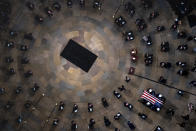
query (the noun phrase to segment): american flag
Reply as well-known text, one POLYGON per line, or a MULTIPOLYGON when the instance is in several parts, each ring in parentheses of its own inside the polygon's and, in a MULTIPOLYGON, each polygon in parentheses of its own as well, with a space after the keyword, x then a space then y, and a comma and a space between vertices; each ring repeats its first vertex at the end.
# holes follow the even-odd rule
POLYGON ((158 102, 159 104, 163 104, 163 101, 162 101, 149 93, 146 91, 144 91, 141 97, 141 98, 146 100, 153 104, 153 105, 158 102))

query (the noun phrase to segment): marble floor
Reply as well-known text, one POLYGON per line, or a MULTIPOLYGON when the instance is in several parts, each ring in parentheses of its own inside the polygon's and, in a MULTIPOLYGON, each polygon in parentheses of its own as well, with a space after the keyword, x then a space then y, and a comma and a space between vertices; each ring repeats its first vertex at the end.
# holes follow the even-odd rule
MULTIPOLYGON (((127 123, 128 119, 136 125, 136 131, 153 131, 158 124, 166 131, 192 131, 196 130, 194 122, 196 119, 195 111, 191 113, 190 122, 184 130, 178 125, 182 120, 180 116, 188 113, 187 106, 188 103, 196 104, 196 96, 185 93, 184 97, 179 97, 176 90, 168 88, 163 85, 132 75, 128 75, 129 67, 135 67, 135 74, 157 81, 160 76, 167 78, 167 84, 186 91, 196 94, 195 87, 191 87, 187 84, 192 80, 196 80, 196 74, 191 71, 186 78, 176 74, 179 68, 174 65, 179 60, 187 62, 190 67, 193 65, 196 57, 191 48, 196 46, 194 41, 189 42, 189 50, 185 52, 176 51, 178 45, 187 41, 176 38, 176 34, 169 29, 176 17, 166 0, 153 0, 153 8, 148 10, 143 9, 139 0, 130 0, 136 8, 136 14, 132 17, 128 16, 124 10, 124 6, 120 8, 115 17, 122 16, 126 19, 127 23, 124 27, 120 28, 114 24, 113 14, 120 4, 120 0, 104 0, 101 11, 92 8, 92 1, 86 0, 86 7, 82 9, 80 8, 77 0, 74 0, 73 7, 69 9, 66 4, 66 0, 56 0, 63 6, 60 12, 55 11, 53 17, 49 17, 44 13, 44 8, 52 5, 53 0, 46 0, 42 3, 38 0, 33 1, 35 8, 32 12, 24 5, 27 0, 12 0, 12 10, 10 22, 8 29, 0 33, 0 51, 0 87, 6 88, 6 94, 0 96, 0 121, 7 120, 6 124, 0 123, 2 128, 0 130, 11 131, 65 131, 70 130, 70 126, 71 120, 75 120, 78 125, 78 131, 87 131, 90 117, 96 120, 95 131, 114 131, 115 126, 124 131, 129 131, 127 123), (70 39, 72 39, 98 56, 95 62, 87 74, 76 66, 60 56, 60 54, 70 39), (162 93, 167 99, 162 110, 158 113, 152 111, 140 103, 138 100, 143 91, 148 88, 152 88, 156 91, 162 93), (147 29, 139 33, 134 21, 138 18, 144 18, 147 23, 147 29), (135 37, 134 41, 125 42, 122 36, 122 31, 132 30, 135 37), (144 61, 144 54, 148 52, 154 54, 154 60, 152 66, 145 66, 144 61), (141 37, 148 34, 152 36, 153 45, 148 47, 141 41, 141 37), (121 92, 122 98, 117 100, 113 94, 113 90, 117 90, 122 84, 128 90, 121 92), (160 44, 164 41, 169 41, 171 50, 167 53, 160 52, 160 44), (135 64, 130 61, 130 50, 134 48, 138 50, 138 60, 135 64), (158 18, 150 22, 146 20, 152 10, 158 10, 160 14, 158 18), (167 61, 171 62, 173 66, 170 70, 160 68, 159 63, 163 61, 167 61), (33 96, 29 94, 29 90, 37 82, 41 89, 33 96), (16 74, 10 78, 6 77, 6 69, 12 67, 16 70, 16 74), (175 116, 171 118, 165 115, 165 111, 170 107, 175 109, 175 116), (30 60, 30 64, 24 65, 19 64, 21 56, 27 56, 30 60), (34 18, 37 13, 44 17, 44 22, 40 24, 35 23, 34 18), (5 48, 4 45, 7 40, 15 42, 15 48, 11 49, 5 48), (104 126, 103 116, 107 116, 111 120, 112 124, 109 128, 104 126), (134 106, 133 111, 129 111, 122 105, 126 100, 134 106), (5 111, 3 107, 9 100, 15 104, 9 111, 5 111), (65 110, 59 114, 57 108, 60 101, 65 102, 65 110), (8 65, 3 60, 8 55, 14 57, 14 62, 8 65), (159 25, 163 25, 167 28, 164 32, 156 33, 155 28, 159 25), (21 86, 23 90, 22 94, 16 96, 13 92, 17 86, 21 86), (23 38, 25 33, 32 33, 35 39, 30 41, 23 38), (121 112, 123 116, 120 121, 116 121, 112 118, 117 112, 121 112), (136 113, 142 112, 148 115, 148 120, 141 120, 136 113), (79 105, 79 112, 75 115, 71 113, 73 104, 79 105), (87 103, 91 102, 94 106, 94 113, 87 112, 87 103), (106 98, 109 104, 107 109, 102 106, 101 101, 102 96, 106 98), (27 100, 31 100, 33 104, 30 109, 25 110, 24 105, 27 100), (14 39, 9 36, 9 28, 16 31, 18 34, 14 39), (24 78, 24 73, 29 70, 32 70, 33 76, 29 78, 24 78), (57 117, 60 121, 57 127, 52 127, 52 120, 57 117), (30 49, 26 52, 20 51, 20 45, 27 45, 30 49), (19 115, 23 116, 24 121, 20 124, 16 124, 16 119, 19 115), (129 76, 132 80, 128 83, 124 82, 125 76, 129 76)), ((186 18, 178 30, 186 30, 189 34, 196 35, 195 29, 189 27, 186 18)))

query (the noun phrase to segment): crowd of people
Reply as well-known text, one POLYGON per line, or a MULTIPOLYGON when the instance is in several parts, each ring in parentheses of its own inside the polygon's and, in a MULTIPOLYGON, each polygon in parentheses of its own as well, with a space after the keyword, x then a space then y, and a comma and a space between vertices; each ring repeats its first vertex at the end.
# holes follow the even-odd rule
MULTIPOLYGON (((195 41, 196 43, 196 36, 189 34, 184 30, 180 31, 180 28, 179 28, 182 24, 182 17, 177 17, 174 21, 174 22, 171 26, 170 30, 175 33, 176 33, 176 38, 179 39, 184 39, 186 42, 182 44, 179 44, 176 49, 179 51, 182 51, 183 54, 183 52, 188 50, 188 42, 193 41, 195 41)), ((182 61, 177 61, 176 64, 177 67, 181 67, 180 68, 176 73, 181 76, 188 76, 190 71, 192 72, 196 72, 196 64, 194 64, 192 68, 188 67, 187 63, 182 61)), ((143 31, 147 26, 147 22, 142 18, 137 18, 135 22, 136 25, 138 29, 138 31, 143 31)), ((132 16, 135 14, 135 9, 134 5, 130 2, 128 2, 124 4, 124 8, 126 12, 128 12, 129 15, 132 16)), ((153 63, 153 53, 146 53, 144 56, 144 62, 146 66, 152 65, 153 63)), ((127 31, 123 32, 123 38, 125 41, 129 41, 134 40, 134 36, 132 31, 127 31)), ((120 16, 116 18, 114 22, 120 27, 121 27, 125 26, 127 22, 125 18, 121 16, 120 16)), ((161 44, 160 52, 168 52, 172 49, 170 49, 170 45, 168 41, 163 41, 161 44)), ((153 42, 152 43, 152 39, 150 35, 146 35, 142 37, 142 39, 143 43, 148 46, 151 46, 153 42)), ((150 13, 148 18, 148 22, 150 22, 158 17, 161 14, 157 11, 155 10, 150 13)), ((160 62, 160 67, 163 68, 169 69, 172 67, 174 67, 171 62, 160 62)), ((142 0, 142 4, 145 9, 148 9, 152 7, 152 3, 149 1, 142 0)), ((161 32, 166 30, 165 26, 162 25, 158 25, 156 29, 156 32, 161 32)), ((166 84, 166 79, 162 78, 164 77, 162 75, 159 80, 160 83, 166 84)), ((137 61, 137 57, 135 57, 131 56, 131 60, 134 64, 137 61)), ((194 86, 194 81, 190 81, 189 85, 194 86)), ((115 91, 116 96, 120 98, 121 96, 115 91)), ((196 48, 191 49, 194 51, 195 49, 196 48)))
MULTIPOLYGON (((176 38, 185 40, 186 42, 177 46, 176 50, 177 50, 183 53, 189 49, 188 42, 192 41, 196 42, 196 36, 189 34, 184 30, 180 31, 180 28, 179 28, 182 24, 182 17, 180 16, 174 20, 174 22, 171 26, 170 30, 175 33, 176 33, 176 38)), ((168 70, 176 65, 176 68, 179 68, 177 72, 176 73, 181 76, 187 76, 190 74, 190 70, 192 72, 196 72, 196 59, 195 62, 191 69, 187 62, 183 61, 177 61, 174 66, 171 62, 165 61, 160 62, 160 67, 163 68, 168 69, 168 70)), ((143 18, 139 18, 137 19, 136 19, 135 23, 137 27, 140 32, 146 29, 147 27, 147 23, 143 18)), ((129 16, 133 17, 135 13, 135 9, 134 5, 130 2, 126 2, 128 3, 125 3, 125 10, 129 16)), ((114 23, 120 28, 125 26, 127 22, 127 20, 122 16, 120 16, 115 19, 114 23)), ((147 67, 153 63, 153 54, 151 53, 146 53, 144 56, 144 62, 147 67)), ((134 36, 132 31, 126 31, 128 32, 123 32, 123 38, 126 42, 129 41, 134 40, 134 36)), ((172 49, 170 49, 170 45, 168 41, 162 41, 160 51, 163 52, 168 52, 172 49)), ((146 44, 144 45, 151 46, 152 44, 152 39, 150 35, 146 35, 142 37, 142 42, 146 44)), ((157 18, 160 15, 158 11, 155 10, 149 14, 148 21, 150 22, 157 18)), ((142 4, 145 9, 148 9, 152 7, 152 3, 148 1, 144 0, 142 0, 142 4)), ((166 30, 165 26, 161 25, 158 25, 155 30, 157 33, 162 32, 166 30)), ((158 80, 159 83, 163 84, 167 84, 167 79, 162 76, 161 75, 159 79, 158 80)), ((175 112, 173 108, 169 108, 166 112, 167 115, 173 116, 175 112)), ((114 89, 113 93, 116 98, 119 99, 122 97, 121 93, 115 90, 114 89)), ((193 80, 189 82, 189 86, 192 87, 196 87, 196 81, 194 80, 193 80)), ((142 113, 137 114, 143 119, 147 119, 147 115, 146 115, 142 113)), ((180 96, 184 96, 184 92, 181 90, 177 90, 177 94, 180 96)), ((131 62, 135 63, 137 58, 131 54, 131 62)), ((115 119, 119 119, 122 115, 118 112, 114 117, 115 119)), ((133 106, 126 102, 124 104, 125 107, 129 107, 129 105, 130 105, 130 109, 131 111, 133 106)), ((157 131, 161 131, 164 129, 159 126, 157 126, 155 130, 157 131)), ((155 97, 159 98, 159 96, 161 96, 161 100, 165 101, 165 99, 160 93, 159 95, 155 97)), ((136 127, 129 123, 128 124, 130 128, 130 129, 134 129, 136 127)), ((120 92, 121 91, 126 90, 123 86, 118 88, 120 92)), ((185 127, 185 122, 183 122, 178 124, 182 127, 185 127)), ((189 115, 185 115, 187 116, 182 116, 182 118, 187 120, 189 115)), ((196 52, 194 47, 191 51, 196 52)), ((145 104, 149 104, 149 102, 144 102, 145 104)), ((154 92, 150 92, 151 94, 154 92)))
MULTIPOLYGON (((177 33, 177 39, 184 39, 188 41, 186 42, 192 41, 196 41, 196 36, 189 35, 184 31, 179 31, 178 27, 182 24, 182 19, 176 18, 171 26, 170 30, 177 33)), ((147 27, 147 22, 150 22, 157 18, 160 15, 158 11, 154 11, 149 14, 148 20, 144 20, 143 18, 138 18, 134 21, 139 32, 144 31, 147 27)), ((9 3, 4 2, 4 3, 0 2, 0 10, 0 18, 4 18, 0 20, 0 29, 4 27, 2 25, 9 22, 10 7, 9 3)), ((183 76, 188 76, 190 71, 192 72, 196 72, 196 60, 191 69, 188 69, 188 63, 184 61, 178 61, 174 64, 179 68, 180 68, 177 72, 178 75, 183 76)), ((44 8, 44 13, 49 17, 53 17, 55 11, 59 12, 62 6, 59 2, 55 2, 50 6, 44 8)), ((133 17, 136 11, 134 6, 131 2, 127 2, 124 6, 125 11, 129 16, 133 17)), ((151 53, 145 53, 144 58, 144 65, 149 66, 153 64, 153 59, 154 55, 151 53)), ((123 32, 123 39, 126 41, 131 41, 135 39, 135 37, 132 31, 128 29, 128 31, 123 32)), ((127 23, 126 19, 122 16, 118 16, 120 17, 115 18, 114 23, 120 27, 124 27, 127 23)), ((118 89, 113 91, 113 95, 118 99, 122 98, 121 92, 127 91, 124 85, 118 87, 118 89)), ((160 52, 169 52, 170 50, 169 42, 164 40, 161 44, 160 52)), ((152 39, 150 35, 146 35, 142 37, 143 43, 148 46, 152 46, 152 39)), ((101 0, 95 0, 92 2, 92 6, 94 9, 101 10, 102 4, 101 0)), ((9 40, 5 42, 5 48, 10 50, 16 47, 15 42, 9 40)), ((175 66, 170 62, 164 61, 166 62, 160 62, 160 67, 162 68, 169 69, 175 66)), ((40 14, 35 14, 35 21, 41 25, 46 19, 40 14)), ((33 96, 41 87, 35 82, 30 89, 33 96)), ((96 121, 91 117, 88 124, 88 130, 93 130, 95 127, 96 121)), ((12 56, 5 56, 4 62, 9 65, 16 61, 12 56)), ((20 59, 20 64, 24 65, 26 64, 30 64, 30 59, 23 55, 20 59)), ((148 88, 148 92, 163 101, 166 99, 161 94, 157 94, 152 90, 148 88)), ((150 1, 142 0, 142 4, 143 8, 148 9, 152 7, 152 3, 150 1)), ((11 77, 17 73, 17 70, 10 66, 7 71, 7 75, 11 77)), ((24 39, 30 41, 34 41, 35 39, 32 33, 24 33, 24 39)), ((103 116, 103 122, 106 127, 110 127, 112 123, 110 119, 106 116, 103 116)), ((185 127, 186 123, 189 119, 189 114, 182 116, 183 122, 178 124, 182 127, 185 127)), ((180 44, 177 48, 178 51, 188 51, 188 44, 184 44, 180 44)), ((3 108, 6 110, 10 110, 14 106, 14 102, 8 101, 3 108)), ((133 105, 126 101, 123 104, 125 109, 132 111, 134 107, 133 105)), ((175 116, 175 109, 169 107, 166 111, 167 116, 175 116)), ((75 131, 79 128, 76 121, 72 120, 70 126, 71 130, 75 131)), ((29 10, 32 11, 35 9, 36 5, 32 2, 27 2, 26 5, 29 10)), ((102 97, 101 102, 104 108, 108 108, 109 106, 108 100, 104 97, 102 97)), ((33 71, 29 69, 29 70, 24 71, 24 77, 29 78, 33 76, 33 71)), ((23 92, 23 87, 19 86, 14 89, 14 92, 17 96, 23 92)), ((62 100, 58 105, 58 111, 61 112, 65 110, 65 104, 62 100)), ((115 121, 120 120, 123 116, 122 112, 117 112, 113 117, 115 121)), ((27 110, 28 109, 33 106, 33 102, 29 100, 26 100, 24 106, 27 110)), ((94 106, 92 103, 88 103, 87 107, 87 111, 90 113, 94 112, 94 106)), ((128 120, 126 125, 131 129, 129 130, 134 130, 136 127, 134 123, 128 120)), ((137 113, 137 116, 144 120, 149 119, 147 115, 141 112, 137 113)), ((25 45, 20 45, 19 50, 24 53, 28 51, 29 47, 25 45)), ((58 118, 54 118, 51 124, 55 127, 59 125, 60 119, 58 118)), ((157 32, 161 32, 167 29, 162 25, 158 25, 155 30, 157 32)), ((74 114, 79 112, 79 106, 74 103, 72 111, 74 114)), ((165 84, 167 83, 167 79, 160 75, 158 82, 165 84)), ((10 29, 9 34, 10 37, 17 37, 18 33, 10 29)), ((23 122, 23 116, 19 115, 16 119, 17 123, 19 124, 23 122)), ((79 5, 81 8, 85 8, 85 0, 79 0, 79 5)), ((192 87, 196 87, 196 80, 191 80, 188 84, 192 87)), ((73 0, 67 0, 67 7, 72 8, 73 4, 73 0)), ((0 96, 6 93, 6 88, 0 88, 0 96)), ((162 127, 158 125, 154 131, 163 131, 162 127)), ((178 90, 178 95, 183 96, 185 92, 178 90)), ((127 76, 125 78, 125 82, 129 83, 131 79, 127 76)), ((151 104, 145 100, 144 104, 148 106, 151 104)), ((113 129, 116 131, 121 131, 116 127, 113 129)), ((137 53, 132 53, 135 58, 137 53)))

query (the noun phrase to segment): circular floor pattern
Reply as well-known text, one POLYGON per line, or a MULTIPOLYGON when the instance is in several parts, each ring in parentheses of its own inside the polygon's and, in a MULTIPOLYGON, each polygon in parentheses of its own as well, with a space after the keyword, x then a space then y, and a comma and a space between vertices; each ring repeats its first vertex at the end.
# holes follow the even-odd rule
MULTIPOLYGON (((7 66, 2 60, 1 65, 0 77, 3 78, 0 82, 2 86, 6 87, 7 94, 0 98, 2 107, 9 101, 14 102, 14 106, 11 111, 5 111, 1 109, 4 114, 2 118, 8 120, 7 129, 14 130, 59 130, 70 130, 70 121, 74 119, 77 123, 80 131, 86 131, 88 123, 90 118, 94 118, 96 122, 96 131, 113 131, 115 126, 124 131, 128 131, 127 120, 133 121, 136 126, 136 130, 145 131, 143 130, 152 131, 157 125, 161 125, 165 130, 182 130, 177 124, 180 120, 180 115, 188 112, 186 104, 190 102, 195 103, 195 97, 186 95, 182 99, 176 95, 176 90, 169 89, 162 85, 155 83, 133 76, 128 76, 132 78, 130 83, 126 83, 124 79, 128 72, 130 66, 137 68, 135 74, 143 76, 157 81, 160 76, 166 77, 169 85, 194 93, 196 92, 193 88, 187 86, 190 81, 195 79, 195 74, 192 73, 186 78, 176 75, 178 69, 174 63, 179 60, 185 60, 190 66, 193 65, 195 57, 191 50, 183 53, 175 50, 180 43, 185 43, 185 41, 176 38, 176 33, 170 31, 169 29, 175 17, 166 1, 153 1, 153 9, 145 10, 141 7, 141 2, 135 0, 131 1, 136 8, 136 14, 132 17, 128 17, 122 6, 116 16, 116 17, 121 15, 126 18, 127 22, 126 26, 122 28, 116 26, 112 17, 116 9, 120 5, 120 0, 110 0, 104 1, 101 12, 92 8, 92 2, 88 1, 84 9, 80 9, 76 0, 72 8, 67 8, 65 0, 58 0, 62 6, 61 12, 54 12, 54 16, 50 18, 44 13, 43 9, 53 3, 52 1, 46 1, 42 3, 38 1, 34 1, 36 7, 34 11, 29 11, 26 7, 23 0, 19 2, 15 0, 12 3, 13 6, 9 28, 17 31, 19 35, 15 38, 9 38, 8 31, 2 32, 1 48, 1 59, 11 54, 15 62, 7 66), (85 72, 60 56, 61 52, 71 38, 74 40, 98 56, 98 57, 88 73, 85 72), (152 88, 158 92, 162 93, 167 99, 164 109, 160 113, 156 113, 143 106, 138 100, 143 90, 148 88, 152 88), (138 32, 135 23, 136 18, 144 18, 147 23, 147 29, 142 32, 138 32), (122 31, 132 30, 135 36, 134 40, 130 42, 124 42, 122 35, 122 31), (148 52, 155 56, 153 64, 147 68, 144 63, 144 54, 148 52), (121 93, 123 97, 119 100, 112 95, 113 90, 117 90, 120 85, 125 85, 127 91, 121 93), (152 36, 153 46, 147 47, 141 41, 142 35, 150 34, 152 36), (129 51, 134 48, 138 49, 138 59, 137 63, 130 63, 129 51), (171 49, 169 53, 164 53, 160 52, 160 44, 164 41, 169 41, 171 49), (151 22, 147 20, 149 13, 155 9, 159 10, 160 16, 151 22), (168 107, 172 107, 176 109, 176 116, 171 119, 166 116, 164 112, 168 107), (38 93, 34 96, 29 95, 29 89, 37 82, 41 87, 38 93), (173 66, 169 71, 158 66, 161 61, 167 61, 172 62, 173 66), (16 42, 16 47, 10 51, 3 46, 7 39, 16 42), (16 68, 16 75, 8 79, 5 75, 5 70, 11 67, 16 68), (61 101, 64 101, 66 105, 64 113, 59 113, 55 104, 61 101), (45 19, 43 24, 36 24, 34 21, 35 14, 43 15, 45 19), (134 105, 134 110, 131 112, 122 107, 125 100, 134 105), (35 38, 34 42, 23 39, 23 34, 32 32, 35 38), (32 109, 26 111, 23 107, 26 100, 31 100, 34 104, 32 109), (104 127, 103 118, 105 114, 112 122, 112 126, 109 128, 104 127), (20 59, 23 55, 30 58, 30 64, 26 65, 20 65, 20 59), (13 91, 17 86, 23 86, 23 93, 19 96, 14 96, 13 91), (108 109, 104 109, 100 101, 102 97, 106 97, 110 105, 108 109), (79 105, 79 113, 76 115, 71 114, 72 106, 75 102, 79 105), (137 112, 142 112, 148 115, 148 121, 143 121, 137 117, 137 112), (113 121, 113 116, 120 111, 123 115, 123 119, 119 122, 113 121), (25 123, 18 125, 15 122, 15 118, 19 115, 24 116, 25 123), (166 31, 157 34, 154 30, 159 25, 165 25, 166 31), (93 103, 95 110, 92 114, 87 112, 87 102, 93 103), (28 70, 33 70, 33 77, 28 79, 24 78, 24 72, 28 70), (59 118, 60 120, 58 127, 52 129, 51 124, 54 118, 59 118), (30 50, 24 53, 19 50, 21 44, 27 44, 30 50), (44 98, 41 94, 45 94, 44 98)), ((180 30, 186 29, 190 34, 194 32, 188 26, 185 20, 180 30)), ((194 47, 194 42, 189 42, 190 47, 194 47)), ((195 118, 195 114, 193 114, 193 119, 195 118)))

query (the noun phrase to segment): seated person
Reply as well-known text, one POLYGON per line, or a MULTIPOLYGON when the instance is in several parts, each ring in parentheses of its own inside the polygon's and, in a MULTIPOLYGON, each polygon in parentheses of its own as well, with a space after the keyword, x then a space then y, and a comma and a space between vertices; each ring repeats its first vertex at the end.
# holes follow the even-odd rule
POLYGON ((34 85, 32 89, 33 93, 34 93, 38 91, 40 87, 39 86, 37 83, 34 83, 34 85))
POLYGON ((73 4, 72 0, 67 0, 67 6, 71 8, 73 4))
POLYGON ((10 68, 8 71, 9 76, 10 75, 14 75, 16 73, 14 68, 10 68))
POLYGON ((28 71, 24 73, 24 76, 27 78, 31 77, 33 74, 34 73, 30 70, 28 70, 28 71))
POLYGON ((196 81, 193 81, 189 82, 189 85, 193 87, 196 87, 196 81))
POLYGON ((18 124, 22 123, 22 120, 23 122, 22 116, 18 116, 16 120, 18 124))
POLYGON ((139 31, 143 31, 147 26, 144 20, 145 19, 138 19, 140 18, 136 19, 135 23, 136 23, 137 26, 139 31))
POLYGON ((147 115, 143 113, 138 113, 138 115, 140 118, 145 120, 146 118, 147 120, 147 115))
POLYGON ((65 102, 61 101, 60 102, 59 106, 58 111, 63 111, 64 109, 65 104, 63 103, 65 102))
POLYGON ((7 41, 5 46, 9 48, 14 48, 15 43, 11 41, 7 41))
POLYGON ((27 51, 28 49, 27 45, 21 45, 20 50, 23 51, 27 51))
POLYGON ((48 7, 45 8, 45 13, 50 17, 54 16, 53 15, 53 11, 48 7))
POLYGON ((26 109, 30 108, 32 104, 32 102, 28 100, 27 102, 26 100, 26 103, 24 105, 26 109))
POLYGON ((168 69, 171 68, 171 63, 169 62, 161 62, 160 65, 160 67, 168 69))
POLYGON ((85 7, 85 0, 80 0, 80 7, 83 8, 85 7))
POLYGON ((54 125, 52 126, 57 126, 59 122, 59 119, 55 118, 57 119, 54 119, 52 124, 54 125))
POLYGON ((187 65, 187 63, 185 62, 177 61, 176 64, 177 66, 182 67, 186 67, 187 65))
POLYGON ((53 3, 52 8, 54 10, 60 11, 61 10, 61 6, 58 2, 54 2, 56 3, 53 3))
POLYGON ((149 16, 149 20, 151 20, 157 18, 159 15, 160 14, 156 11, 152 11, 154 12, 151 12, 149 16))
POLYGON ((122 27, 126 24, 126 20, 121 16, 119 16, 119 17, 115 19, 115 23, 120 27, 122 27))
POLYGON ((165 84, 166 84, 167 80, 168 79, 166 79, 162 76, 160 76, 159 81, 160 83, 165 84))
POLYGON ((143 36, 142 39, 145 44, 149 46, 150 45, 152 45, 152 40, 150 36, 151 35, 146 35, 148 36, 143 36))
POLYGON ((156 31, 159 32, 166 30, 165 29, 165 27, 163 26, 157 26, 156 31))
POLYGON ((131 80, 128 76, 127 77, 126 75, 125 80, 127 83, 131 80))
POLYGON ((101 4, 99 0, 94 0, 93 7, 93 8, 98 9, 100 10, 101 8, 101 4))
POLYGON ((22 87, 18 86, 15 90, 15 94, 20 94, 22 91, 22 87))
POLYGON ((95 120, 91 118, 89 122, 88 128, 90 129, 94 129, 95 120))
POLYGON ((10 30, 9 35, 12 37, 16 37, 17 36, 17 32, 12 30, 10 30))
POLYGON ((177 90, 179 91, 177 92, 179 96, 183 96, 184 94, 185 93, 181 90, 177 90))
POLYGON ((38 15, 36 15, 35 18, 36 22, 40 23, 40 24, 44 22, 44 18, 42 16, 38 15))
POLYGON ((119 111, 115 116, 114 114, 114 120, 119 120, 122 115, 119 111))
POLYGON ((133 108, 133 105, 128 103, 129 102, 124 102, 124 106, 128 108, 130 110, 134 109, 133 108))
POLYGON ((181 44, 183 45, 179 45, 177 49, 177 50, 182 51, 184 51, 188 49, 188 45, 186 44, 181 44))
POLYGON ((180 39, 185 39, 187 36, 185 32, 183 30, 181 33, 180 31, 177 35, 177 38, 180 39))
POLYGON ((172 116, 174 116, 175 112, 173 108, 169 108, 166 110, 166 114, 172 116))
POLYGON ((105 97, 104 96, 101 100, 104 107, 108 107, 109 105, 105 97))
POLYGON ((93 104, 92 103, 88 103, 88 112, 93 112, 93 104))
POLYGON ((72 113, 77 113, 78 111, 78 106, 79 105, 75 104, 74 103, 72 113))
POLYGON ((11 63, 15 60, 10 56, 6 57, 5 58, 5 62, 7 63, 11 63))
POLYGON ((196 72, 196 66, 194 66, 191 70, 192 72, 196 72))
POLYGON ((144 61, 146 66, 148 66, 152 64, 153 62, 153 54, 150 54, 146 53, 144 57, 145 57, 144 61))
POLYGON ((12 108, 14 104, 12 102, 8 101, 4 108, 6 109, 4 110, 8 110, 12 108))
POLYGON ((34 10, 35 6, 33 3, 29 2, 27 2, 26 5, 29 9, 30 10, 34 10))
POLYGON ((71 131, 76 131, 77 127, 77 125, 75 121, 73 119, 71 122, 71 131))
POLYGON ((182 69, 178 70, 177 74, 183 76, 187 76, 188 75, 188 71, 185 69, 182 69))
POLYGON ((5 88, 0 88, 0 95, 1 95, 5 94, 5 88))
POLYGON ((135 8, 131 2, 127 2, 126 4, 125 2, 125 9, 131 17, 132 16, 135 14, 135 8))
POLYGON ((168 52, 170 50, 169 46, 169 42, 162 42, 161 45, 161 51, 164 52, 168 52))
POLYGON ((179 25, 173 24, 170 29, 174 31, 176 31, 178 26, 179 25))
POLYGON ((122 98, 121 97, 120 93, 118 93, 118 92, 114 90, 113 92, 114 96, 118 99, 122 98))
POLYGON ((196 36, 193 36, 193 39, 196 43, 196 36))
POLYGON ((127 123, 130 129, 133 130, 135 129, 135 125, 129 121, 127 123))
POLYGON ((111 124, 110 120, 105 116, 104 117, 104 123, 106 127, 110 126, 111 124))
POLYGON ((157 126, 154 131, 163 131, 163 128, 159 126, 157 126))
POLYGON ((114 131, 119 131, 121 130, 117 128, 116 127, 114 131))
POLYGON ((125 41, 129 41, 134 40, 134 36, 132 31, 128 31, 123 33, 123 37, 125 38, 125 41))
POLYGON ((29 63, 29 59, 27 57, 23 57, 21 60, 21 64, 28 64, 29 63))
POLYGON ((121 91, 126 90, 123 84, 122 86, 117 88, 121 91))

